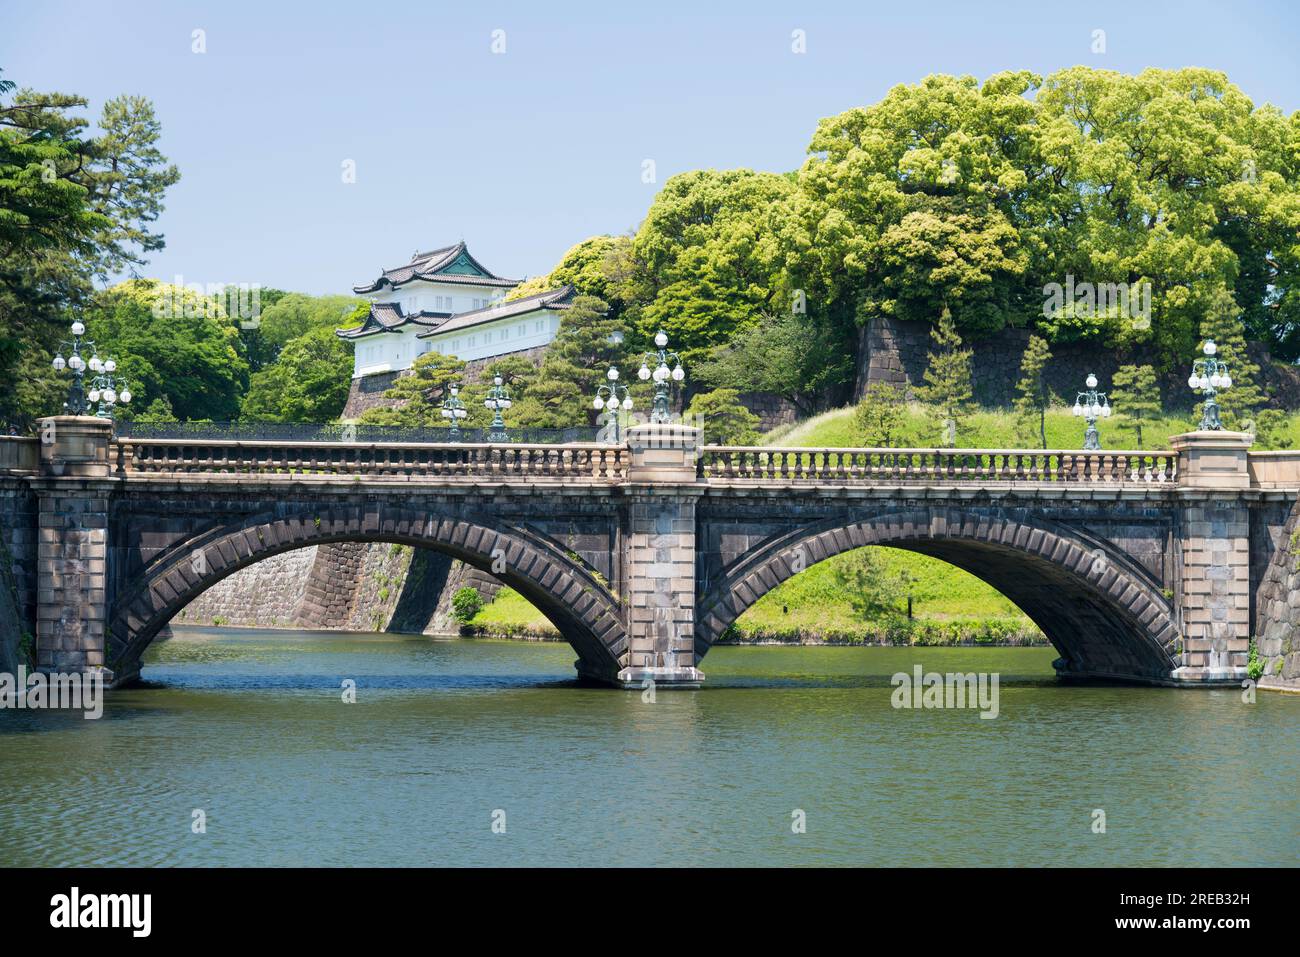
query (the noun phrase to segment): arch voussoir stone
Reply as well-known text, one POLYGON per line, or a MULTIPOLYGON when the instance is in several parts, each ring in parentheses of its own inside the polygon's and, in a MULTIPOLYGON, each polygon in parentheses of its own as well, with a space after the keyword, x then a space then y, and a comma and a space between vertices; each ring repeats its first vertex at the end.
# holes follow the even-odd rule
POLYGON ((582 562, 533 532, 520 527, 500 526, 485 518, 439 517, 389 504, 340 506, 287 515, 263 514, 196 535, 177 544, 146 567, 138 580, 116 600, 107 637, 117 667, 129 673, 160 628, 182 607, 217 581, 263 558, 295 548, 338 541, 391 541, 446 551, 510 584, 538 605, 577 650, 584 674, 617 674, 627 642, 625 612, 619 600, 582 562), (201 563, 190 559, 196 549, 205 556, 201 563), (498 558, 506 558, 504 570, 498 558))
POLYGON ((991 583, 1030 615, 1062 654, 1061 673, 1165 681, 1178 666, 1172 650, 1179 633, 1168 598, 1121 553, 1066 528, 1038 520, 1025 509, 964 509, 945 505, 886 510, 859 518, 828 518, 739 556, 700 599, 695 645, 699 657, 759 598, 792 575, 788 552, 801 546, 815 562, 863 545, 890 545, 933 555, 960 566, 991 583))

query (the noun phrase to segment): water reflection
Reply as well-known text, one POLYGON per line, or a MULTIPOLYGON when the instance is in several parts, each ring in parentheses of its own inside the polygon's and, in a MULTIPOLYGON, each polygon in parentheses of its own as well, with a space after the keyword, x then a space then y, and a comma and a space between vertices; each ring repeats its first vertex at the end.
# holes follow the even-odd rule
POLYGON ((692 692, 619 692, 577 685, 568 646, 308 632, 188 631, 152 648, 143 674, 153 685, 112 694, 100 722, 50 713, 0 712, 0 863, 15 864, 781 864, 1234 864, 1249 845, 1252 863, 1293 864, 1300 849, 1295 781, 1300 770, 1300 699, 1267 694, 1245 706, 1236 692, 1057 685, 1048 649, 717 648, 705 659, 706 688, 692 692), (980 720, 977 712, 891 709, 889 676, 919 663, 928 671, 1000 671, 1001 707, 997 720, 980 720), (1089 827, 1094 808, 1107 810, 1108 833, 1095 836, 1089 827), (208 833, 190 833, 195 808, 207 814, 208 833), (357 704, 341 703, 343 680, 356 681, 357 704), (506 811, 507 834, 492 834, 491 814, 506 811), (807 833, 791 833, 791 814, 806 813, 807 833))

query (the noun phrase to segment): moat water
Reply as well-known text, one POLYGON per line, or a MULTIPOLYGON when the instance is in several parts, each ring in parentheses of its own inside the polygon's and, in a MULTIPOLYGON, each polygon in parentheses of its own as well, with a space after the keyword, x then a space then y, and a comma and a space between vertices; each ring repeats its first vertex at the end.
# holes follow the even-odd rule
POLYGON ((0 865, 1213 865, 1296 865, 1300 849, 1300 697, 1262 693, 1248 705, 1238 691, 1064 686, 1053 678, 1051 649, 716 648, 703 661, 707 684, 699 691, 643 694, 577 686, 569 646, 310 632, 178 629, 177 638, 152 646, 143 673, 152 685, 111 693, 99 721, 53 712, 0 711, 0 865), (999 673, 999 715, 987 721, 975 710, 895 709, 889 677, 920 664, 925 671, 999 673), (342 702, 345 678, 356 682, 356 704, 342 702), (202 811, 207 832, 194 834, 195 810, 202 811))

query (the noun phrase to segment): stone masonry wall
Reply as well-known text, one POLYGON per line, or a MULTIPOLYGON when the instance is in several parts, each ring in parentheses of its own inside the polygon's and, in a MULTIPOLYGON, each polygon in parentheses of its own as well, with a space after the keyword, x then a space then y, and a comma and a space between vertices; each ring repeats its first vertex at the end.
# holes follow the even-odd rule
POLYGON ((457 589, 469 585, 477 588, 486 602, 494 598, 501 585, 495 578, 436 551, 382 543, 337 543, 298 549, 265 559, 219 582, 185 608, 176 618, 175 624, 209 626, 215 622, 232 627, 296 627, 325 630, 388 631, 416 634, 453 634, 458 627, 451 610, 451 599, 457 589))
MULTIPOLYGON (((871 383, 879 381, 906 386, 922 385, 931 345, 930 324, 875 317, 860 332, 855 401, 860 399, 871 383)), ((973 351, 972 374, 974 398, 982 404, 1004 406, 1013 401, 1023 354, 1031 334, 1027 329, 1004 329, 984 339, 972 339, 965 344, 973 351)), ((1098 375, 1103 392, 1109 388, 1115 371, 1123 364, 1157 364, 1153 351, 1138 349, 1128 356, 1090 344, 1055 345, 1045 374, 1050 388, 1067 402, 1072 402, 1090 372, 1098 375)), ((1263 389, 1281 407, 1293 408, 1300 404, 1300 370, 1274 365, 1265 349, 1256 345, 1251 349, 1252 359, 1260 366, 1263 389)), ((1166 399, 1183 398, 1176 375, 1161 384, 1166 399)))
POLYGON ((1250 630, 1250 562, 1249 545, 1250 517, 1248 507, 1235 497, 1209 499, 1184 511, 1186 526, 1183 541, 1182 605, 1186 640, 1182 661, 1185 667, 1214 670, 1244 666, 1250 630))
POLYGON ((1296 503, 1283 530, 1281 541, 1259 587, 1256 597, 1257 617, 1256 652, 1264 664, 1259 683, 1260 687, 1271 687, 1300 691, 1300 502, 1296 503))
POLYGON ((212 625, 216 620, 225 625, 247 627, 290 627, 297 623, 305 590, 318 549, 314 545, 270 557, 223 580, 202 594, 179 613, 173 623, 181 625, 212 625))
POLYGON ((21 649, 25 636, 30 634, 35 615, 36 533, 36 500, 24 486, 10 487, 0 487, 0 671, 14 673, 23 656, 21 649))
POLYGON ((739 394, 738 399, 748 410, 760 418, 759 431, 766 432, 778 426, 795 422, 798 417, 797 411, 793 404, 781 397, 771 393, 755 392, 739 394))

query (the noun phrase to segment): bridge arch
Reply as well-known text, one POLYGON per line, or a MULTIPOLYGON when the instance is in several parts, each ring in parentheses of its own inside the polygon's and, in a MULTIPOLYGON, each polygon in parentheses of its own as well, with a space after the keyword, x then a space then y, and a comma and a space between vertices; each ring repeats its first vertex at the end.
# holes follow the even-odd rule
POLYGON ((973 574, 1012 600, 1034 621, 1062 656, 1056 665, 1060 674, 1145 680, 1168 680, 1178 665, 1176 650, 1180 634, 1170 602, 1150 574, 1121 551, 1080 531, 1017 510, 937 507, 919 507, 885 511, 865 517, 825 519, 778 536, 730 563, 700 601, 695 656, 700 659, 729 626, 761 596, 803 568, 846 551, 869 545, 888 545, 938 558, 973 574))
POLYGON ((485 517, 447 516, 414 509, 372 503, 364 505, 340 505, 287 515, 267 512, 208 530, 176 544, 154 560, 119 594, 111 612, 107 640, 107 661, 120 679, 137 673, 141 655, 161 629, 179 610, 215 583, 260 560, 292 549, 338 542, 386 542, 439 550, 489 573, 521 593, 549 619, 578 653, 580 674, 616 674, 627 643, 624 610, 606 585, 579 560, 542 536, 521 527, 499 523, 485 517))

